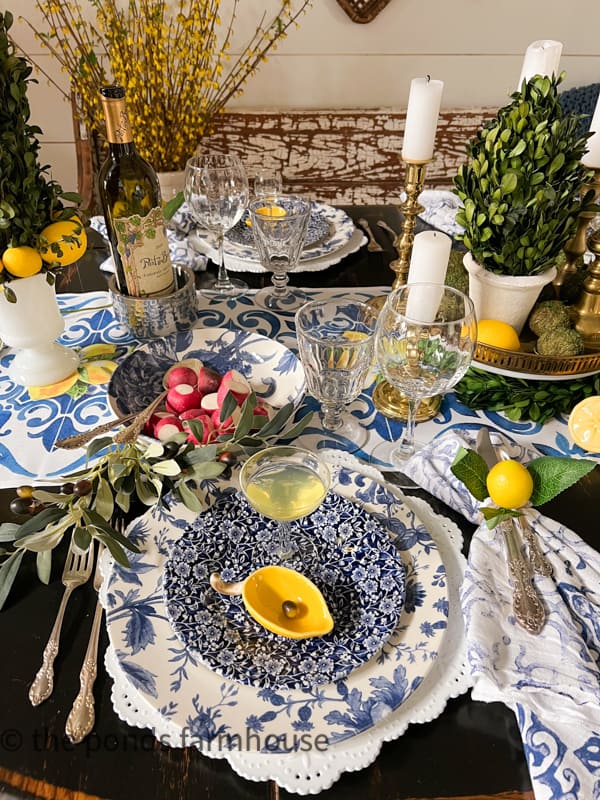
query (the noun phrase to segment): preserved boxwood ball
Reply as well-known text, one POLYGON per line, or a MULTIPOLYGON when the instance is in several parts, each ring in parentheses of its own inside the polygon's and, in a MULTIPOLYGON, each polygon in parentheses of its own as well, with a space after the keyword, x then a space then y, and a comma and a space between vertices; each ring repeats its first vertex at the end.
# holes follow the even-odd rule
POLYGON ((584 345, 582 337, 580 333, 573 329, 559 329, 549 330, 538 338, 536 348, 538 354, 546 356, 573 356, 583 354, 584 350, 584 345))
POLYGON ((571 322, 568 310, 562 302, 557 300, 547 300, 539 303, 535 306, 528 320, 529 327, 536 336, 541 336, 551 330, 560 329, 566 329, 570 328, 571 322))

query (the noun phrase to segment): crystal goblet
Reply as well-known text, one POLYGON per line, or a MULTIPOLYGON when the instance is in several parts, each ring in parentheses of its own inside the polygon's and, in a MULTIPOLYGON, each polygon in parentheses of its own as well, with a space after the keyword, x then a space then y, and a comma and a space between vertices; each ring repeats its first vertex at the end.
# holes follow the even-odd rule
POLYGON ((249 183, 241 160, 236 156, 229 154, 206 153, 196 155, 189 159, 186 165, 184 195, 195 221, 202 227, 214 233, 217 241, 218 257, 218 271, 217 278, 211 286, 202 290, 204 294, 214 297, 223 298, 239 295, 249 288, 244 281, 230 278, 225 267, 224 252, 224 239, 226 232, 232 228, 242 216, 249 200, 249 183))
POLYGON ((291 524, 316 510, 327 494, 331 481, 331 474, 327 465, 312 452, 295 446, 280 445, 267 448, 252 455, 243 465, 240 472, 240 487, 251 506, 264 516, 276 523, 271 529, 272 536, 268 537, 262 545, 271 559, 278 563, 306 557, 314 558, 316 554, 314 543, 307 540, 300 527, 291 524))
MULTIPOLYGON (((408 400, 407 420, 402 439, 385 459, 398 467, 418 449, 419 445, 415 443, 415 425, 418 406, 422 399, 447 392, 463 377, 471 362, 476 343, 477 329, 474 307, 469 297, 457 290, 437 284, 413 283, 392 291, 379 315, 375 340, 377 357, 382 374, 391 385, 405 394, 408 400)), ((377 456, 380 448, 375 448, 373 455, 377 456)))
POLYGON ((337 300, 315 300, 306 304, 297 311, 295 319, 299 353, 305 372, 309 392, 321 403, 321 415, 323 427, 343 442, 344 449, 351 452, 364 445, 368 437, 368 431, 361 426, 357 418, 345 410, 345 406, 358 397, 363 388, 373 364, 377 314, 369 305, 357 301, 337 300))
POLYGON ((297 266, 305 238, 311 211, 311 202, 296 195, 280 195, 272 199, 259 198, 250 202, 249 209, 253 233, 261 264, 266 269, 272 272, 272 281, 273 289, 264 291, 258 294, 256 299, 268 308, 279 310, 292 310, 307 301, 306 293, 288 288, 289 279, 287 274, 297 266))

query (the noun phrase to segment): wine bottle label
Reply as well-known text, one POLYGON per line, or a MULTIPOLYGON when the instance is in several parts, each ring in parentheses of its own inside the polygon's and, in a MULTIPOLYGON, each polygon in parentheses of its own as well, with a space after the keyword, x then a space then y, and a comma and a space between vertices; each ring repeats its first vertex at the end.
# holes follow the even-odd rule
POLYGON ((127 293, 132 296, 142 297, 159 295, 171 293, 175 289, 174 272, 171 262, 168 243, 164 226, 164 217, 161 207, 155 207, 145 216, 138 215, 114 218, 113 222, 117 243, 117 248, 120 255, 125 277, 127 293))

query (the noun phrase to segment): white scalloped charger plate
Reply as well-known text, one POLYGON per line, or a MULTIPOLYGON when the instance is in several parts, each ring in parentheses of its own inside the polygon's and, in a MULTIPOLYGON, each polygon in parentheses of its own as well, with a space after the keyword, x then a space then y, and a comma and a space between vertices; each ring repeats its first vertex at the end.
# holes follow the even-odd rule
MULTIPOLYGON (((289 754, 257 752, 206 746, 202 748, 202 754, 215 758, 226 758, 233 769, 242 776, 255 781, 276 780, 284 789, 301 794, 315 794, 330 787, 344 771, 356 771, 375 761, 383 742, 400 737, 411 723, 431 721, 442 712, 448 699, 464 693, 472 683, 466 672, 466 654, 459 598, 459 589, 465 566, 465 560, 461 553, 462 536, 456 526, 448 520, 433 513, 427 503, 415 498, 407 498, 406 506, 415 510, 434 534, 433 540, 446 570, 439 576, 447 588, 448 600, 444 613, 444 633, 439 650, 421 684, 394 711, 384 702, 370 706, 371 724, 363 732, 330 744, 326 749, 312 749, 289 754)), ((131 672, 130 665, 124 664, 118 641, 108 647, 105 664, 115 682, 112 692, 113 705, 120 718, 133 726, 150 728, 161 743, 176 747, 198 744, 190 738, 190 729, 173 721, 174 699, 159 709, 157 696, 149 695, 140 686, 140 675, 131 672)), ((342 480, 346 480, 345 465, 358 466, 358 462, 340 451, 323 451, 340 467, 342 480)), ((307 705, 301 697, 305 732, 310 726, 310 715, 307 711, 307 705)), ((382 481, 380 474, 373 468, 360 466, 362 470, 376 481, 382 481)), ((108 576, 114 568, 107 552, 104 557, 103 573, 108 576)), ((206 722, 215 707, 201 706, 206 722)), ((105 608, 108 602, 106 579, 101 594, 105 608)), ((359 701, 363 696, 354 694, 354 712, 360 712, 359 701)), ((153 610, 154 606, 144 608, 140 597, 139 611, 144 615, 153 610)), ((281 713, 285 711, 278 704, 274 707, 281 713)), ((180 669, 185 670, 187 665, 180 662, 180 669)), ((419 658, 418 650, 412 657, 419 658)))

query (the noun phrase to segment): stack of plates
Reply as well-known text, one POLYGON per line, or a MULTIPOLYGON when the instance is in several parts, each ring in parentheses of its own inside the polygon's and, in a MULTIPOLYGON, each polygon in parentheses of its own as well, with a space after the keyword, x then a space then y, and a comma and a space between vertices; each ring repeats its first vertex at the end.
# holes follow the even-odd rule
MULTIPOLYGON (((345 257, 359 249, 367 241, 363 232, 356 228, 352 220, 344 211, 325 204, 314 202, 305 247, 295 272, 321 271, 339 262, 345 257)), ((226 235, 224 249, 227 270, 261 273, 268 272, 260 265, 258 254, 254 244, 251 228, 246 223, 246 214, 226 235)), ((189 242, 196 250, 206 255, 213 261, 218 259, 215 236, 210 233, 198 230, 190 235, 189 242)), ((184 207, 178 216, 185 222, 189 213, 184 207)))

